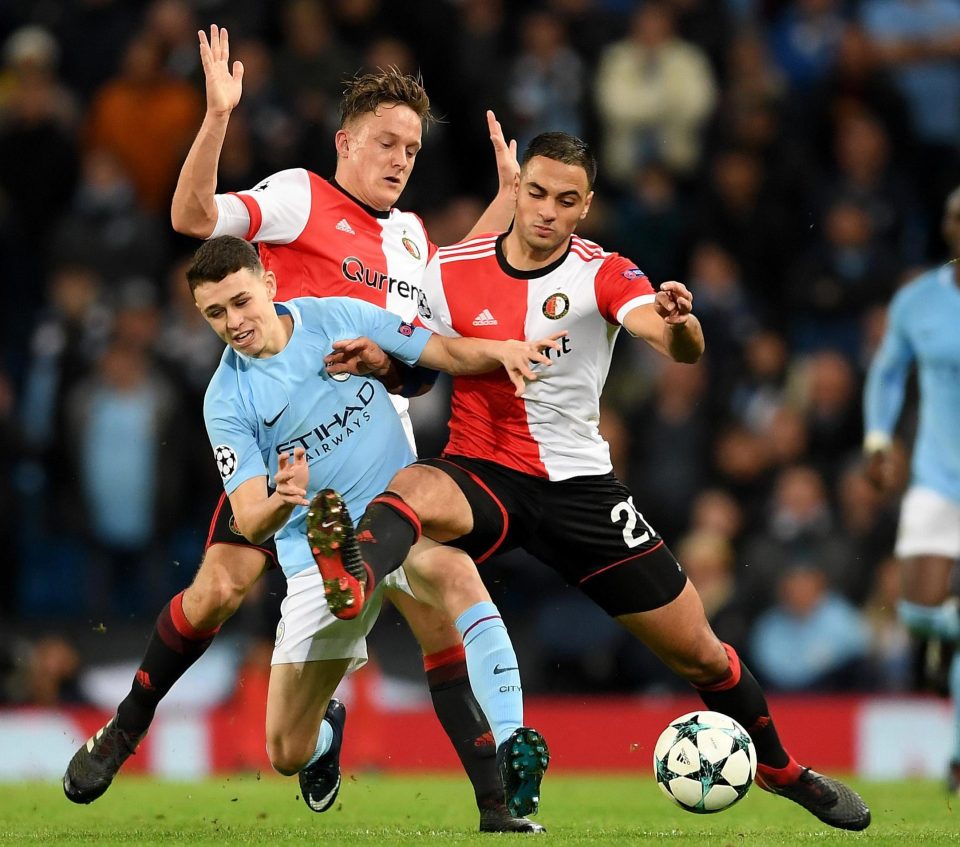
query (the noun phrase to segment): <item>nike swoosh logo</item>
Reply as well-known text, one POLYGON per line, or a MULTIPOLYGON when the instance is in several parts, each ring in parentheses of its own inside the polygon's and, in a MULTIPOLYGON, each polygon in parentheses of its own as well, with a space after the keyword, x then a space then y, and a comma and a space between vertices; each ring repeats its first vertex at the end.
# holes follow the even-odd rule
POLYGON ((328 793, 318 800, 314 799, 311 794, 307 799, 308 803, 313 810, 319 812, 325 811, 331 802, 331 798, 339 789, 341 782, 341 777, 338 773, 337 781, 328 793))
POLYGON ((502 673, 514 670, 519 670, 519 667, 500 667, 498 663, 493 670, 494 675, 498 675, 502 673))
POLYGON ((265 417, 264 419, 264 423, 266 427, 272 427, 279 419, 289 406, 289 402, 284 408, 280 410, 274 418, 268 421, 265 417))

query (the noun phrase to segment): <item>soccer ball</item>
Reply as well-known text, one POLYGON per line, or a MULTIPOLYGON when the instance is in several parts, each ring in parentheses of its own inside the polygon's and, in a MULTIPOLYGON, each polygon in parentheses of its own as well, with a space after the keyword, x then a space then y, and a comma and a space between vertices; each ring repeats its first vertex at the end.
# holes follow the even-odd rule
POLYGON ((728 716, 713 711, 702 711, 686 714, 673 720, 660 736, 654 749, 654 769, 658 785, 662 792, 682 808, 695 813, 714 813, 729 807, 745 796, 756 774, 757 760, 754 744, 740 724, 728 716))

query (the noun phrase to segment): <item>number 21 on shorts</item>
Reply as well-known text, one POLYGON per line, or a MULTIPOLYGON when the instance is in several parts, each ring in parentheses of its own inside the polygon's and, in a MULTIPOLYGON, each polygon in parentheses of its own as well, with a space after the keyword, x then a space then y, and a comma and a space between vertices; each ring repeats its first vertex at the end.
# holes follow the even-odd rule
POLYGON ((648 541, 656 533, 646 521, 641 513, 635 508, 632 496, 626 500, 619 502, 611 510, 610 517, 613 524, 619 524, 625 517, 626 523, 622 530, 624 541, 628 548, 632 549, 648 541), (640 534, 634 534, 639 525, 640 534))

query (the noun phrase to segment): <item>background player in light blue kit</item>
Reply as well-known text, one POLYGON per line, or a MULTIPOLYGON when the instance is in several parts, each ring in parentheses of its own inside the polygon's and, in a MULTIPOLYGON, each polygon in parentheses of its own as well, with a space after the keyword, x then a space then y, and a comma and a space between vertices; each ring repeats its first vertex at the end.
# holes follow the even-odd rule
MULTIPOLYGON (((228 346, 205 394, 204 417, 217 464, 240 531, 255 543, 275 535, 280 563, 288 582, 273 658, 267 709, 267 749, 274 767, 283 774, 299 773, 305 800, 317 811, 330 807, 339 786, 339 751, 343 719, 342 706, 330 698, 343 675, 366 661, 365 637, 377 616, 380 598, 352 620, 340 621, 331 614, 306 536, 307 506, 320 489, 336 488, 350 509, 359 515, 397 470, 415 460, 398 416, 382 384, 368 377, 332 377, 323 366, 334 341, 366 335, 397 360, 454 373, 480 373, 503 365, 522 393, 525 379, 536 379, 529 363, 550 364, 540 351, 556 343, 441 338, 375 306, 348 298, 299 298, 275 305, 276 276, 264 270, 253 247, 242 239, 227 236, 209 241, 198 250, 187 276, 201 313, 228 346), (277 489, 270 494, 267 479, 272 478, 277 489)), ((406 591, 448 612, 465 638, 471 683, 499 746, 528 758, 530 744, 543 755, 533 791, 505 800, 515 815, 535 812, 540 778, 547 763, 546 747, 538 733, 522 726, 522 698, 516 657, 503 624, 469 557, 425 540, 408 561, 406 591), (526 744, 516 744, 520 731, 526 744)))
MULTIPOLYGON (((902 565, 902 596, 898 614, 912 633, 953 643, 960 641, 960 615, 955 601, 950 596, 950 573, 960 553, 960 330, 960 265, 955 261, 926 273, 903 288, 894 298, 890 307, 886 333, 869 370, 864 397, 865 437, 864 448, 868 456, 868 475, 877 486, 887 490, 894 485, 891 456, 892 436, 903 406, 906 379, 912 365, 916 364, 919 387, 919 424, 913 451, 910 486, 903 498, 895 552, 902 565)), ((956 712, 956 733, 947 786, 953 791, 960 789, 960 652, 953 657, 949 685, 956 712)), ((942 231, 954 257, 960 255, 960 188, 954 190, 946 200, 942 231)))

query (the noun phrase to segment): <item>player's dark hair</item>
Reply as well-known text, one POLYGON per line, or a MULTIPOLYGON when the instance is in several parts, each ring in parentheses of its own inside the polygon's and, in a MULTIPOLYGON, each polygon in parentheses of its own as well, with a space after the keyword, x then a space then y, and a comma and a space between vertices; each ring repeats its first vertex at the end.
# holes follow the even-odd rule
POLYGON ((340 129, 350 121, 366 113, 377 113, 382 105, 403 104, 412 109, 422 121, 430 122, 434 119, 430 109, 430 102, 422 83, 422 79, 403 73, 396 67, 389 67, 377 71, 356 76, 347 82, 343 92, 340 113, 340 129))
POLYGON ((558 131, 542 133, 531 140, 524 151, 520 164, 523 169, 532 158, 540 156, 566 164, 583 167, 588 179, 588 185, 591 189, 597 176, 597 160, 589 145, 579 138, 568 133, 558 131))
POLYGON ((261 273, 263 268, 255 247, 249 242, 234 236, 225 235, 205 241, 196 251, 185 275, 192 293, 201 284, 208 282, 218 282, 227 276, 243 269, 248 269, 256 273, 261 273))

